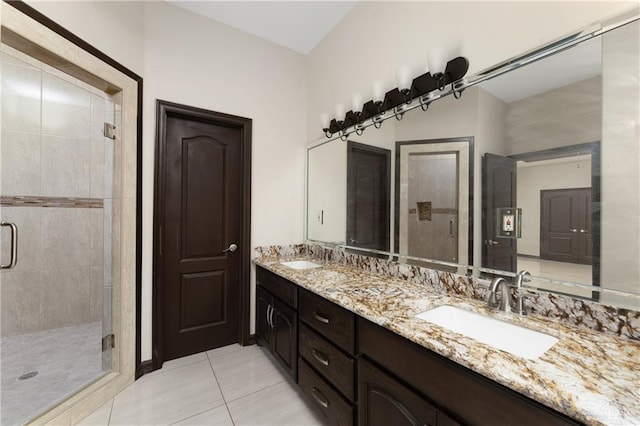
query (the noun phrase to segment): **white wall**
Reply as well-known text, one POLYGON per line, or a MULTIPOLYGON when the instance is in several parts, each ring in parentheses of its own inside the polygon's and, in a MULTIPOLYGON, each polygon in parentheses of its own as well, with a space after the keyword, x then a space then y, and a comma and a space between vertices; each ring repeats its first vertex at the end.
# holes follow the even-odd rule
POLYGON ((590 78, 509 103, 507 108, 506 119, 506 138, 509 155, 525 153, 577 144, 600 141, 602 136, 602 77, 598 76, 590 78))
MULTIPOLYGON (((303 236, 304 178, 304 156, 306 141, 306 60, 304 56, 282 47, 183 10, 164 2, 35 2, 30 4, 104 52, 144 77, 143 130, 143 171, 142 360, 151 359, 152 234, 155 125, 155 100, 160 99, 246 117, 253 119, 252 186, 252 247, 260 245, 301 243, 303 236)), ((252 276, 252 305, 254 301, 254 280, 252 276)))
POLYGON ((143 36, 144 28, 144 7, 143 2, 129 1, 116 2, 112 1, 27 1, 27 3, 68 30, 144 78, 144 40, 143 36))

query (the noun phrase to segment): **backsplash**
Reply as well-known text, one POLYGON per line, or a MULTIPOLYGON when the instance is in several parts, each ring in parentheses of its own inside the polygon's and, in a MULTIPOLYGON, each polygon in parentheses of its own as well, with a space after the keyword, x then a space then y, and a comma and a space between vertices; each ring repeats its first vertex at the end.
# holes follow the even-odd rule
MULTIPOLYGON (((601 304, 591 301, 540 291, 527 290, 524 302, 530 315, 535 315, 581 328, 630 339, 640 340, 640 312, 601 304)), ((379 275, 397 278, 429 286, 442 293, 486 300, 490 281, 483 279, 430 269, 418 266, 398 263, 393 261, 350 253, 337 249, 327 248, 329 260, 343 265, 350 266, 379 275)), ((255 257, 293 257, 306 255, 308 246, 301 244, 284 246, 264 246, 254 248, 255 257)), ((310 253, 315 257, 319 257, 320 253, 310 253)))

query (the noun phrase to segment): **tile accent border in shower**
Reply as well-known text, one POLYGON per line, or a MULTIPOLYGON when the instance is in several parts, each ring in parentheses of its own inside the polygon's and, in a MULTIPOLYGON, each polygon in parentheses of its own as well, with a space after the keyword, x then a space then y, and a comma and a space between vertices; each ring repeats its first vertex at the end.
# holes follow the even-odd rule
POLYGON ((0 206, 25 207, 46 207, 69 208, 104 208, 104 200, 95 198, 80 198, 58 197, 19 196, 0 196, 0 206))

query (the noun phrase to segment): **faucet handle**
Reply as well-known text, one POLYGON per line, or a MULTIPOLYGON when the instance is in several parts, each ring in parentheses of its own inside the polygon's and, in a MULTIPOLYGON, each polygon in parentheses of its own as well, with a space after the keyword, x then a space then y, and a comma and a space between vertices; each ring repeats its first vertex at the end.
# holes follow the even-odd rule
POLYGON ((499 305, 499 302, 495 291, 490 291, 489 294, 487 302, 489 308, 493 309, 497 309, 499 305))
POLYGON ((504 278, 500 277, 495 277, 492 281, 489 287, 489 293, 487 303, 489 308, 494 309, 499 308, 500 302, 497 297, 497 290, 501 283, 505 282, 504 278))

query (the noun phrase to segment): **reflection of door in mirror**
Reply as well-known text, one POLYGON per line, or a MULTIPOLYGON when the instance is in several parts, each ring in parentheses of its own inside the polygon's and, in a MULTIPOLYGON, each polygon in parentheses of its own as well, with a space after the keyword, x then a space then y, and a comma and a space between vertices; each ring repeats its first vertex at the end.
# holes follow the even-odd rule
POLYGON ((482 178, 483 192, 483 234, 482 265, 488 268, 516 272, 517 268, 517 238, 499 238, 495 228, 497 221, 496 213, 498 208, 517 207, 517 169, 516 160, 494 154, 486 153, 483 158, 482 178))
MULTIPOLYGON (((407 252, 414 256, 437 260, 456 262, 458 245, 457 237, 458 199, 457 177, 458 173, 458 159, 457 152, 447 153, 414 153, 409 155, 408 168, 408 186, 401 186, 401 198, 404 187, 407 192, 407 217, 401 212, 401 218, 407 218, 407 231, 406 246, 407 252)), ((404 240, 401 238, 401 248, 404 240)))
POLYGON ((468 263, 469 232, 468 223, 469 201, 469 158, 472 141, 468 137, 448 140, 431 140, 415 142, 398 142, 396 147, 397 157, 397 230, 396 245, 400 254, 427 259, 456 263, 468 263))
MULTIPOLYGON (((597 285, 599 275, 597 267, 600 255, 599 235, 600 189, 600 142, 593 142, 513 155, 508 158, 486 153, 483 162, 483 230, 483 266, 496 269, 514 272, 525 269, 537 276, 552 277, 568 281, 597 285), (522 209, 522 236, 517 240, 506 240, 494 238, 495 208, 509 204, 522 209), (496 259, 491 249, 500 249, 504 243, 512 242, 512 262, 507 264, 507 256, 496 259)), ((590 291, 583 291, 580 296, 591 297, 590 291)))
POLYGON ((390 251, 390 209, 391 151, 381 148, 349 141, 347 145, 347 245, 362 248, 384 251, 390 251))
POLYGON ((592 259, 591 212, 591 188, 541 190, 541 243, 540 258, 550 260, 591 265, 592 259))

